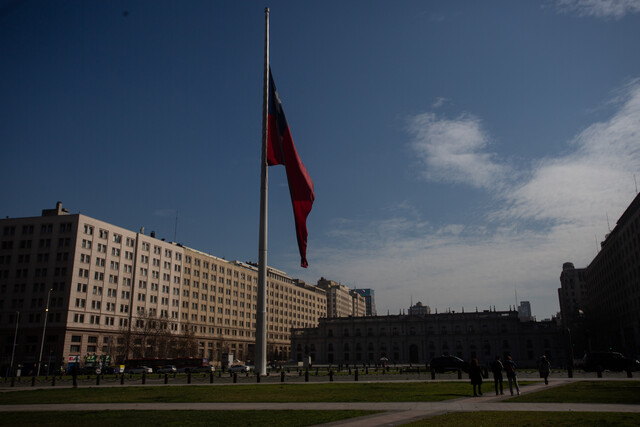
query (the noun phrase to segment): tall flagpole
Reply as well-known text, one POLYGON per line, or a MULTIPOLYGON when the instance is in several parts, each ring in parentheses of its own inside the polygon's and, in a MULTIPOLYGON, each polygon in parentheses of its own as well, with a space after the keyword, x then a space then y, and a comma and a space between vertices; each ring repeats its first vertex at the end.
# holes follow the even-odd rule
POLYGON ((263 104, 262 143, 261 172, 259 251, 258 292, 256 330, 256 353, 255 370, 258 375, 266 375, 267 357, 267 336, 266 332, 267 314, 266 306, 267 286, 267 212, 268 198, 267 145, 268 135, 269 57, 269 8, 265 8, 265 36, 264 59, 263 104))

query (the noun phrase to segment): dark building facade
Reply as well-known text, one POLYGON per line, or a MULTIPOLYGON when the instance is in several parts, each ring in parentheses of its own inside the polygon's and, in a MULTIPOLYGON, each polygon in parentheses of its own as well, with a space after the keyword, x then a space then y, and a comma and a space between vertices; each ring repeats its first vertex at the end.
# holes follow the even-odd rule
POLYGON ((476 356, 481 363, 486 365, 498 355, 511 354, 521 367, 535 366, 537 358, 544 354, 548 356, 554 366, 565 366, 566 352, 565 338, 555 321, 535 322, 520 322, 516 311, 488 311, 461 313, 447 313, 420 315, 395 315, 347 318, 320 319, 318 327, 294 329, 292 335, 292 356, 300 362, 310 355, 312 363, 325 364, 374 364, 386 359, 391 363, 427 364, 432 357, 444 354, 454 355, 466 360, 476 356))
POLYGON ((634 357, 640 354, 640 195, 638 195, 618 220, 615 227, 601 244, 601 250, 585 270, 588 289, 587 306, 585 310, 587 337, 591 350, 615 350, 634 357))

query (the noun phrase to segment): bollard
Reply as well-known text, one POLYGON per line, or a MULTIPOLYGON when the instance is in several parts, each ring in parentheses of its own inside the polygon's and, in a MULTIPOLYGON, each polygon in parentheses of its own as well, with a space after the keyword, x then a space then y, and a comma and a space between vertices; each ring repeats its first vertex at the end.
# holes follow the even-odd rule
POLYGON ((210 374, 210 383, 213 384, 214 382, 214 374, 212 371, 210 374))
POLYGON ((190 370, 187 374, 187 383, 190 384, 191 384, 191 372, 190 370))
POLYGON ((333 378, 334 374, 333 370, 330 370, 329 373, 329 378, 330 382, 333 382, 333 378))
POLYGON ((233 373, 233 383, 237 383, 237 373, 233 373))
POLYGON ((100 384, 100 375, 96 375, 96 385, 99 386, 100 384))
POLYGON ((309 372, 307 369, 305 372, 305 382, 309 382, 309 372))
POLYGON ((356 381, 360 380, 358 379, 359 375, 359 373, 357 367, 355 370, 354 379, 356 381))
POLYGON ((142 383, 143 385, 146 384, 146 372, 143 372, 142 375, 142 383))
POLYGON ((164 378, 164 384, 168 384, 168 373, 165 373, 164 378))
POLYGON ((352 373, 351 367, 348 367, 348 374, 351 375, 352 373))
POLYGON ((120 384, 123 385, 124 385, 124 373, 121 373, 120 378, 120 384))
POLYGON ((573 378, 573 370, 574 369, 570 368, 568 370, 568 378, 573 378))
POLYGON ((220 370, 219 373, 218 377, 219 376, 220 379, 222 376, 222 370, 220 370))
POLYGON ((462 372, 459 368, 457 372, 458 374, 458 379, 462 379, 462 372))
POLYGON ((283 384, 285 381, 285 373, 286 372, 282 371, 280 376, 281 378, 280 380, 283 384))
POLYGON ((52 378, 52 384, 50 385, 55 386, 56 384, 56 379, 55 374, 52 378))
POLYGON ((257 383, 260 383, 261 381, 261 376, 259 372, 256 372, 256 377, 257 383))
POLYGON ((597 376, 598 378, 602 378, 602 371, 600 370, 597 371, 597 376))
POLYGON ((12 376, 11 379, 11 387, 15 387, 15 376, 12 376))
POLYGON ((318 376, 319 374, 319 370, 317 367, 316 370, 315 376, 318 376))
POLYGON ((432 368, 431 371, 431 379, 434 380, 435 380, 435 373, 436 375, 435 369, 432 368))
POLYGON ((369 368, 367 367, 365 367, 365 374, 368 375, 369 373, 369 368))
POLYGON ((36 377, 34 375, 32 378, 31 385, 32 387, 35 386, 36 377))

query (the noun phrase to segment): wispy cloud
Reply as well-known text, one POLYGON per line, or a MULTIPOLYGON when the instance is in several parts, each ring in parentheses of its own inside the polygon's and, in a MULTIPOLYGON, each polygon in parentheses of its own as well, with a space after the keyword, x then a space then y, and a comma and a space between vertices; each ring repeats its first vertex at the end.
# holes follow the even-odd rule
POLYGON ((387 218, 368 221, 342 220, 334 222, 333 243, 317 253, 319 271, 362 287, 372 287, 393 313, 408 308, 410 295, 433 307, 471 310, 496 305, 502 310, 515 303, 514 286, 518 288, 519 295, 534 302, 534 312, 550 314, 557 310, 558 276, 563 262, 572 261, 583 267, 595 256, 597 233, 602 240, 606 226, 606 215, 615 220, 634 197, 633 175, 640 167, 640 85, 637 80, 626 85, 615 99, 614 112, 609 119, 591 125, 567 142, 568 155, 535 161, 515 182, 503 179, 511 168, 496 155, 487 152, 489 138, 483 130, 479 119, 468 114, 450 120, 428 113, 412 118, 410 146, 419 157, 427 179, 481 188, 493 198, 493 205, 479 225, 431 224, 407 200, 401 203, 402 209, 386 210, 387 218))
POLYGON ((470 185, 480 188, 488 188, 500 183, 509 169, 506 165, 498 163, 495 159, 495 155, 487 151, 489 139, 482 127, 481 121, 477 117, 466 114, 453 119, 439 117, 430 112, 413 117, 410 121, 409 129, 413 137, 411 147, 424 167, 422 173, 425 178, 436 181, 470 185))
POLYGON ((607 213, 619 212, 629 201, 629 197, 633 195, 633 175, 640 167, 640 83, 636 80, 625 86, 624 94, 615 98, 619 105, 618 110, 609 120, 593 124, 581 132, 568 145, 574 152, 563 157, 543 159, 535 164, 532 170, 530 179, 520 185, 510 188, 505 195, 510 204, 502 212, 505 216, 542 220, 550 220, 556 223, 571 223, 582 225, 592 224, 607 213))
POLYGON ((598 18, 613 19, 620 19, 626 15, 640 12, 640 1, 636 0, 557 0, 556 6, 559 11, 563 13, 575 13, 581 16, 590 16, 598 18))

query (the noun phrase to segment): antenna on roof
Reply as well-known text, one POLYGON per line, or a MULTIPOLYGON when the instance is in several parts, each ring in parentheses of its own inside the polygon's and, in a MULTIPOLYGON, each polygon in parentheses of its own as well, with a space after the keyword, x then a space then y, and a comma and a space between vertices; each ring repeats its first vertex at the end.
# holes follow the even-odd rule
POLYGON ((176 208, 176 214, 174 230, 174 237, 173 241, 176 242, 177 242, 177 234, 178 216, 178 211, 176 208))
POLYGON ((607 224, 609 232, 611 232, 611 229, 608 216, 608 213, 606 213, 607 224))

